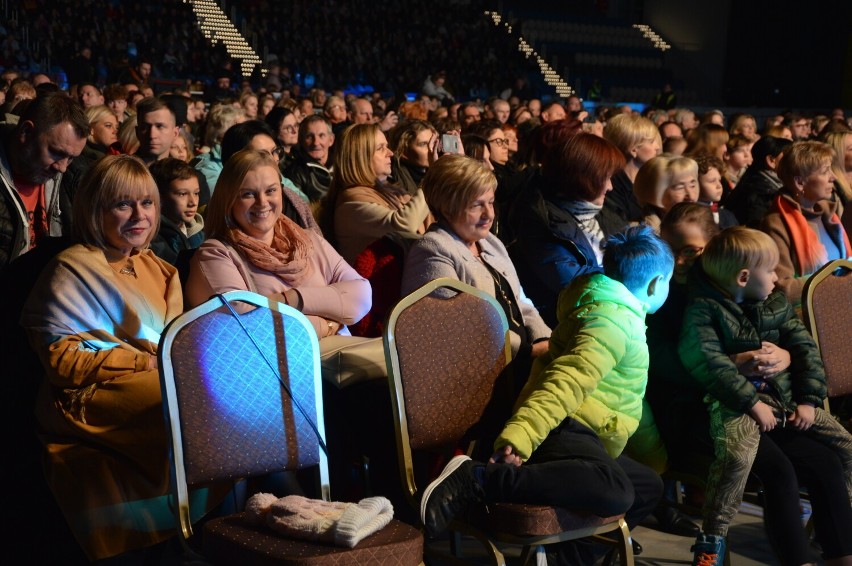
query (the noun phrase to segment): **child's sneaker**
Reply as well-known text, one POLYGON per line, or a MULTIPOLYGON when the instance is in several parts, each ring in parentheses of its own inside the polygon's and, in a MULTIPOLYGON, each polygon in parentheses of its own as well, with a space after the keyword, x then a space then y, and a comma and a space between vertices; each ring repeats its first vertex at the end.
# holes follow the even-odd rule
POLYGON ((697 538, 696 542, 691 549, 694 553, 694 557, 692 562, 692 566, 720 566, 723 564, 726 550, 726 544, 725 537, 716 535, 711 535, 700 533, 697 538))
POLYGON ((460 455, 450 460, 438 478, 428 485, 423 494, 421 501, 421 519, 426 529, 427 535, 433 538, 443 533, 455 517, 467 508, 471 503, 484 501, 484 489, 474 474, 474 469, 482 464, 473 461, 468 456, 460 455))

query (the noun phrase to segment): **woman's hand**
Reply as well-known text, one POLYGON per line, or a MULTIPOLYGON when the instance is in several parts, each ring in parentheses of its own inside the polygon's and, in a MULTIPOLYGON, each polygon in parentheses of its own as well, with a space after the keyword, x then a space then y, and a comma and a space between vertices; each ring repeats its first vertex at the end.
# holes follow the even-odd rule
POLYGON ((756 377, 764 379, 773 377, 790 366, 791 360, 789 351, 769 342, 762 342, 762 346, 759 350, 755 350, 729 356, 737 367, 739 372, 746 377, 756 377))
POLYGON ((788 417, 788 421, 790 425, 801 431, 806 431, 813 425, 815 418, 815 407, 805 404, 799 404, 793 414, 788 417))
POLYGON ((151 355, 148 359, 147 366, 147 370, 153 370, 158 369, 158 359, 156 355, 151 355))
POLYGON ((325 328, 325 334, 320 336, 321 339, 327 337, 335 335, 339 332, 343 325, 339 322, 321 317, 318 317, 323 324, 323 328, 325 328))
POLYGON ((494 453, 489 460, 489 463, 504 463, 518 466, 522 465, 523 461, 518 455, 514 453, 514 449, 512 445, 507 445, 494 453))
POLYGON ((777 423, 776 418, 770 406, 759 400, 749 411, 749 414, 757 423, 761 432, 768 432, 774 429, 777 423))

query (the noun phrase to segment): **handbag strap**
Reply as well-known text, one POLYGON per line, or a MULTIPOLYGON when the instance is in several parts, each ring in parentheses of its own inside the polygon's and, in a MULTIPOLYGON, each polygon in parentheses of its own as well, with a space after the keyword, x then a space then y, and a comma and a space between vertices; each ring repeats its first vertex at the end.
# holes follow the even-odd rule
POLYGON ((244 324, 239 315, 225 297, 221 294, 215 295, 220 299, 227 308, 238 323, 243 331, 263 358, 266 364, 276 377, 280 384, 287 393, 294 405, 302 416, 309 424, 317 439, 319 445, 323 452, 328 456, 328 452, 327 447, 317 426, 300 404, 293 394, 289 386, 281 376, 277 368, 271 361, 244 324))

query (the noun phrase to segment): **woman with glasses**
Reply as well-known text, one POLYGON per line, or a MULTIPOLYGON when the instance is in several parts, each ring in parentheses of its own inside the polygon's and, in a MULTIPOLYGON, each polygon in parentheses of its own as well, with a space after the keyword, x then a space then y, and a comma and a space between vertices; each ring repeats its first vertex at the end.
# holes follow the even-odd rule
POLYGON ((514 162, 510 161, 510 141, 500 122, 495 120, 486 120, 475 123, 468 129, 467 133, 481 136, 487 141, 489 150, 491 164, 497 181, 496 195, 497 211, 497 217, 492 230, 505 244, 509 244, 511 239, 506 232, 506 212, 520 189, 522 189, 522 183, 512 183, 517 172, 514 162))
POLYGON ((292 150, 298 143, 298 136, 299 122, 295 114, 290 109, 279 106, 274 108, 265 116, 264 121, 271 129, 278 146, 282 149, 283 154, 279 168, 283 171, 292 160, 292 150))
POLYGON ((418 188, 414 195, 410 194, 402 187, 389 182, 393 152, 389 149, 386 137, 376 124, 357 124, 349 127, 343 132, 335 159, 334 174, 330 188, 322 202, 321 224, 326 237, 334 243, 344 258, 351 263, 370 244, 390 233, 424 233, 432 220, 422 189, 418 188))

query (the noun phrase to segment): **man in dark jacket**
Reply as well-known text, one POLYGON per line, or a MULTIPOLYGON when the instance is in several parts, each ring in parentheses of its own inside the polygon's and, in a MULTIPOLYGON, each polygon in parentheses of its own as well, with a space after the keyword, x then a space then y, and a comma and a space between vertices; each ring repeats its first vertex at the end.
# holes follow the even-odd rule
POLYGON ((335 138, 330 121, 322 115, 312 115, 304 119, 300 124, 298 145, 293 151, 293 160, 283 172, 284 176, 289 179, 303 192, 307 195, 311 202, 317 202, 326 194, 331 183, 331 166, 329 154, 335 138))
POLYGON ((89 131, 88 122, 82 108, 64 93, 53 93, 34 99, 24 111, 16 127, 5 126, 0 133, 0 229, 0 267, 5 267, 15 258, 36 247, 41 240, 48 236, 60 236, 70 229, 70 198, 63 195, 60 187, 62 175, 73 159, 79 156, 84 149, 89 131))

